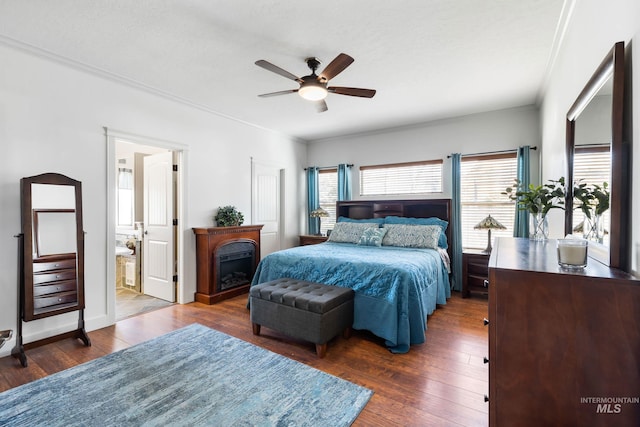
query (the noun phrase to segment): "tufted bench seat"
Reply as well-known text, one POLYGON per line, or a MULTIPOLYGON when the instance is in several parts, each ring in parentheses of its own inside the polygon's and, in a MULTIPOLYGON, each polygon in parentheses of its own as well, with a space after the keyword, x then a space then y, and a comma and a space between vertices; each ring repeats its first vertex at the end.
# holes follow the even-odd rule
POLYGON ((315 343, 317 356, 321 358, 325 356, 328 341, 342 332, 345 338, 349 338, 353 319, 353 307, 354 291, 350 289, 287 278, 282 278, 250 287, 250 315, 254 335, 259 335, 261 325, 270 328, 295 338, 315 343))

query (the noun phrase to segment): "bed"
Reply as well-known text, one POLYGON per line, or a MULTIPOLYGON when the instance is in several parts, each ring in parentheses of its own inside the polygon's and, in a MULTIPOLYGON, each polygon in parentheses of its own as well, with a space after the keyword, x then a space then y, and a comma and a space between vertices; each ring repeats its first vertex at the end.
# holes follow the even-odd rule
POLYGON ((435 310, 438 304, 445 304, 451 293, 449 283, 450 228, 446 226, 450 219, 450 199, 429 199, 424 200, 376 201, 359 201, 337 202, 337 213, 344 225, 337 225, 327 242, 315 245, 302 246, 279 251, 268 255, 260 261, 252 281, 254 285, 285 277, 352 288, 355 292, 353 329, 367 330, 384 339, 389 350, 394 353, 407 353, 411 345, 424 343, 428 316, 435 310), (399 231, 406 234, 407 230, 416 234, 425 233, 430 242, 424 247, 411 247, 395 246, 394 239, 399 231), (336 235, 346 229, 361 236, 370 232, 374 235, 383 234, 384 244, 365 245, 336 235), (379 232, 376 228, 387 228, 387 232, 379 232))

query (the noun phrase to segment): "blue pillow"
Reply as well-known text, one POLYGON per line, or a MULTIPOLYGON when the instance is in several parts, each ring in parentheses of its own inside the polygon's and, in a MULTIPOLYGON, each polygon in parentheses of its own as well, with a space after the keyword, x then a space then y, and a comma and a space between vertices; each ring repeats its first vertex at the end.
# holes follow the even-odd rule
POLYGON ((383 224, 384 220, 384 218, 379 218, 359 219, 348 218, 346 217, 340 216, 337 222, 359 222, 368 223, 383 224))
POLYGON ((416 218, 393 216, 388 216, 384 218, 384 224, 392 224, 415 225, 437 225, 442 228, 442 232, 440 235, 438 242, 438 247, 445 249, 447 249, 448 245, 446 233, 445 234, 448 224, 448 222, 442 219, 436 217, 424 218, 416 218))

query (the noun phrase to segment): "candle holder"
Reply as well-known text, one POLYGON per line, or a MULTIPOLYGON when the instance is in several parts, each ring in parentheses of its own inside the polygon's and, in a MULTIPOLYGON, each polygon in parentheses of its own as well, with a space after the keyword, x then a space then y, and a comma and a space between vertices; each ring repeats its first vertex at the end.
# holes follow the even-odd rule
POLYGON ((568 269, 581 269, 587 267, 587 257, 588 241, 581 239, 557 239, 558 264, 563 268, 568 269))

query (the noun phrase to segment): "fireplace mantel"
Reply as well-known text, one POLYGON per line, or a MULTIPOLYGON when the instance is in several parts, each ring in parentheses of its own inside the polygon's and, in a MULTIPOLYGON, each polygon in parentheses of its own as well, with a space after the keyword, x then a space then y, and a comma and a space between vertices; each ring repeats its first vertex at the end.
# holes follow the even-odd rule
POLYGON ((251 242, 254 248, 254 254, 252 266, 248 280, 250 282, 260 260, 260 231, 264 225, 248 225, 244 226, 197 228, 192 229, 196 237, 197 290, 195 294, 195 301, 207 304, 211 304, 247 292, 250 287, 250 283, 224 290, 219 290, 219 267, 216 260, 216 251, 221 247, 232 242, 251 242))

